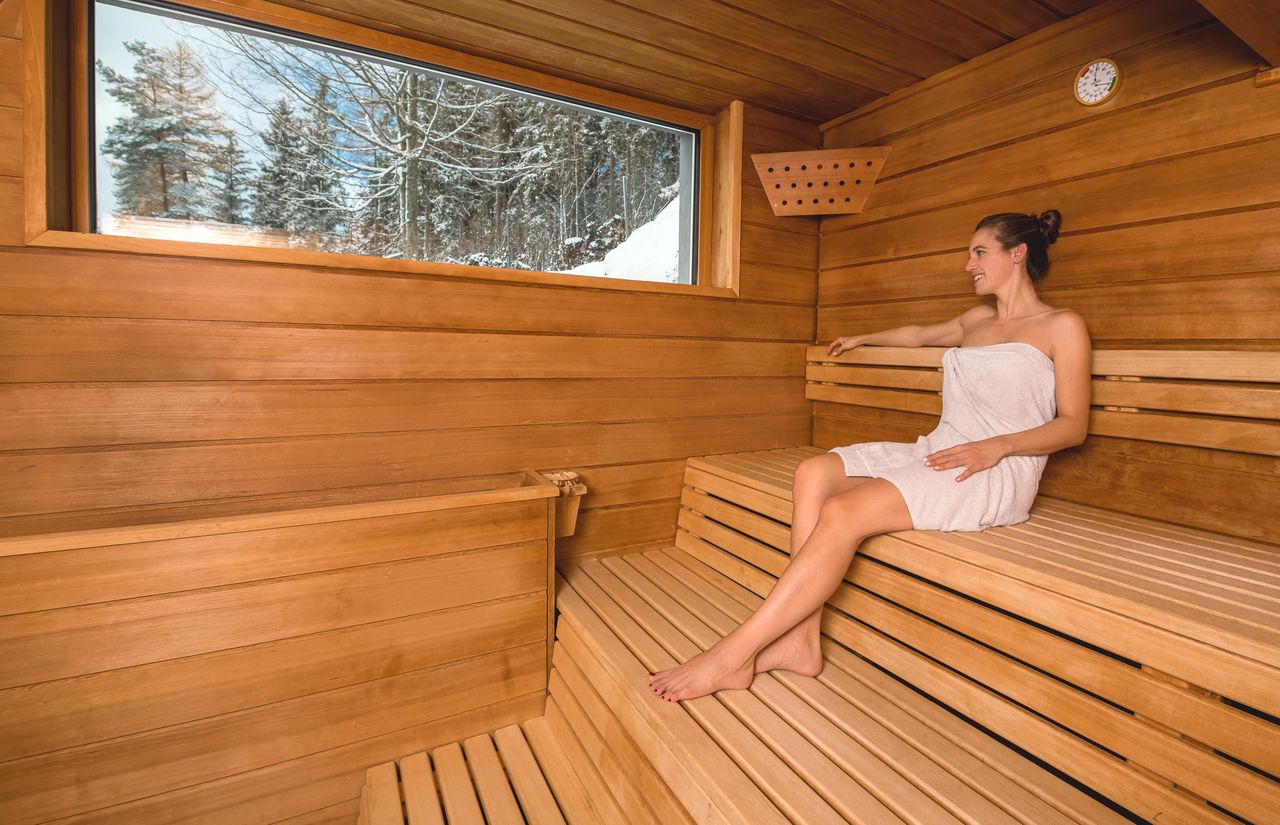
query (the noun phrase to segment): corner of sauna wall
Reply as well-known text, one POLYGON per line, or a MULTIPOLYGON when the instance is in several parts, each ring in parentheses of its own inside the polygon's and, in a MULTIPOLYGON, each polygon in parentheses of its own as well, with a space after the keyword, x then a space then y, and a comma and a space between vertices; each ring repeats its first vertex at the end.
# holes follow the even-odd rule
MULTIPOLYGON (((823 147, 890 146, 892 151, 863 212, 821 220, 816 340, 951 319, 977 302, 964 267, 969 237, 980 218, 995 212, 1061 210, 1062 236, 1050 250, 1051 270, 1038 292, 1045 302, 1081 313, 1097 350, 1131 349, 1243 351, 1275 349, 1280 320, 1280 208, 1275 199, 1280 187, 1280 84, 1263 82, 1267 62, 1193 0, 1106 2, 822 125, 823 147), (1073 73, 1099 56, 1116 59, 1125 76, 1114 100, 1090 110, 1073 99, 1073 73)), ((1046 495, 1234 534, 1237 522, 1268 523, 1267 501, 1278 495, 1271 458, 1265 455, 1169 444, 1140 438, 1091 435, 1084 445, 1051 455, 1040 489, 1046 495)), ((824 447, 874 440, 910 441, 936 427, 936 414, 814 401, 814 446, 824 447)))

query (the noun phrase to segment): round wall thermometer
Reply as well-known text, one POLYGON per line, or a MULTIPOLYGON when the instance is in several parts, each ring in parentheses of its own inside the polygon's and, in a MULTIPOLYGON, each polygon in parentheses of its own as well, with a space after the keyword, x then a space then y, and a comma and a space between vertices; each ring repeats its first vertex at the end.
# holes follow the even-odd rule
POLYGON ((1088 107, 1098 105, 1112 98, 1120 85, 1121 76, 1119 67, 1113 60, 1103 58, 1092 62, 1083 68, 1076 77, 1074 92, 1077 100, 1088 107))

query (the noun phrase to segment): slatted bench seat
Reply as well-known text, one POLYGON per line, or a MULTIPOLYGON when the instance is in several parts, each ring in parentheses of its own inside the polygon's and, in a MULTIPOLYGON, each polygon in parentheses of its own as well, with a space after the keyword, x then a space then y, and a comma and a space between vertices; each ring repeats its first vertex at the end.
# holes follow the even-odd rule
MULTIPOLYGON (((824 671, 814 679, 783 672, 760 675, 748 691, 727 691, 676 704, 658 702, 647 689, 646 671, 669 667, 708 647, 751 613, 786 566, 792 477, 798 462, 823 450, 803 447, 689 459, 675 547, 584 562, 562 571, 551 699, 562 706, 583 693, 598 713, 573 725, 631 761, 641 753, 668 793, 646 797, 623 770, 606 779, 619 795, 678 802, 695 822, 1218 822, 1269 821, 1280 799, 1280 555, 1273 546, 1040 498, 1028 523, 971 534, 907 531, 868 539, 824 614, 824 671)), ((629 821, 665 821, 646 808, 629 821)))

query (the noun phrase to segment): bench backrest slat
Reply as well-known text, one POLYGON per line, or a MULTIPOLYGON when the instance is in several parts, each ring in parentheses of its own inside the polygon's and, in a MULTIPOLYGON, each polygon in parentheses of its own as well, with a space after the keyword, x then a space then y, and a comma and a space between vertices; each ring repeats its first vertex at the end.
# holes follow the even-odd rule
MULTIPOLYGON (((1280 352, 1125 350, 1095 350, 1090 434, 1280 457, 1280 352)), ((837 356, 827 356, 824 346, 809 347, 806 393, 807 399, 936 415, 941 413, 941 359, 947 348, 860 347, 837 356)))

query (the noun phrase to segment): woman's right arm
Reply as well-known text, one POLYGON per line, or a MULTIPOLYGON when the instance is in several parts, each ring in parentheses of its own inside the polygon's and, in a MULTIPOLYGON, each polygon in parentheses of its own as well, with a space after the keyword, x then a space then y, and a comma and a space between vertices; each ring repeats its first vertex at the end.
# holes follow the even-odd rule
POLYGON ((964 325, 968 323, 972 315, 983 312, 991 313, 989 306, 983 305, 971 309, 950 320, 930 325, 907 325, 879 332, 838 338, 828 347, 827 355, 838 355, 845 351, 864 345, 911 347, 928 346, 957 346, 963 341, 964 325))

